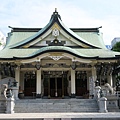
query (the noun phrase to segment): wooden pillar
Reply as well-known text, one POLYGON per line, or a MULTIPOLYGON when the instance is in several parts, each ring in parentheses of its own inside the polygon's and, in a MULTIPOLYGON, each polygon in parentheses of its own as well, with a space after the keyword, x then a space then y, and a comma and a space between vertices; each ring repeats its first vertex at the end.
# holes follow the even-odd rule
POLYGON ((97 77, 96 74, 96 69, 94 65, 92 65, 92 87, 91 85, 92 89, 91 87, 93 93, 90 93, 95 96, 95 88, 94 90, 95 86, 95 82, 97 77))
POLYGON ((55 77, 55 97, 59 96, 58 95, 57 84, 57 77, 55 77))
POLYGON ((20 66, 17 66, 16 70, 15 71, 15 79, 18 83, 17 82, 17 86, 19 89, 20 81, 20 66))
POLYGON ((75 70, 71 69, 71 97, 74 98, 75 98, 75 93, 76 95, 75 88, 75 70))
POLYGON ((48 74, 48 98, 50 98, 50 76, 48 74))
POLYGON ((37 85, 36 92, 36 96, 37 98, 41 98, 41 69, 37 70, 37 78, 36 87, 37 85))
POLYGON ((62 75, 62 98, 64 98, 64 75, 62 75))
POLYGON ((16 70, 15 71, 15 79, 18 83, 17 82, 17 86, 15 94, 16 94, 16 99, 18 99, 19 88, 20 82, 20 66, 17 66, 16 70))
POLYGON ((109 85, 112 87, 113 87, 112 75, 108 75, 107 77, 109 85))
POLYGON ((97 77, 96 74, 96 69, 94 65, 92 65, 92 77, 94 82, 95 82, 97 77))

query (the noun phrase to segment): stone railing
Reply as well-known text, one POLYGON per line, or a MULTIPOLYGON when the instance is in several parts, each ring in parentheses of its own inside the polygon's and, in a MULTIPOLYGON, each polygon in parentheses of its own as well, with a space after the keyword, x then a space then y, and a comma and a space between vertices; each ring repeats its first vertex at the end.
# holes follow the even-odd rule
POLYGON ((5 113, 9 114, 14 113, 14 108, 15 104, 14 100, 14 96, 11 90, 8 91, 8 94, 6 94, 8 87, 8 85, 7 84, 3 84, 1 85, 0 86, 0 113, 5 113))
POLYGON ((6 109, 6 105, 7 105, 6 101, 7 97, 6 96, 6 92, 8 87, 7 84, 3 84, 1 85, 0 86, 0 113, 5 113, 6 109))
POLYGON ((118 101, 118 105, 120 109, 120 91, 117 91, 116 93, 118 101))

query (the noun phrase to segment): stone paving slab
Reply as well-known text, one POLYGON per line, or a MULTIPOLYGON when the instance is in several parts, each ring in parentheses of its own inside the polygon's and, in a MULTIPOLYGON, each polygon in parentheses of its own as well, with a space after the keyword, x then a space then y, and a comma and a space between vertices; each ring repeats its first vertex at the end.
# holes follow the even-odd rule
POLYGON ((22 113, 6 114, 0 114, 0 120, 59 120, 57 119, 62 120, 68 120, 67 118, 69 118, 69 120, 116 120, 120 120, 120 112, 110 112, 108 113, 22 113))

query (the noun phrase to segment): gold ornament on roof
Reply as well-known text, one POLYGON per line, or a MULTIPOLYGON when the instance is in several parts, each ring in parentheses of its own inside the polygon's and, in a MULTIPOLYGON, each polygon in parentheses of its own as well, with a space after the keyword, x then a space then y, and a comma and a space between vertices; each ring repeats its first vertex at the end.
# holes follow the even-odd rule
POLYGON ((55 28, 54 30, 53 28, 52 35, 55 37, 59 36, 59 30, 55 28))
POLYGON ((55 28, 59 30, 60 32, 60 26, 56 23, 54 23, 52 27, 52 30, 56 29, 55 28))

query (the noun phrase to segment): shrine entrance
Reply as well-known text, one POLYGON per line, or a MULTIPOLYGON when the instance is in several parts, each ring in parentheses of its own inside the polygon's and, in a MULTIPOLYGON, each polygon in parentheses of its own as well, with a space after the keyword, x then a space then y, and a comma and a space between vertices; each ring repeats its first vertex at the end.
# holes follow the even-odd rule
POLYGON ((81 96, 82 97, 86 95, 87 95, 87 76, 86 71, 76 71, 76 96, 81 96))
POLYGON ((62 97, 62 77, 60 78, 61 77, 57 78, 50 78, 50 96, 53 97, 62 97))
POLYGON ((63 97, 68 95, 67 87, 68 87, 67 72, 57 71, 58 72, 54 71, 49 71, 51 72, 43 72, 44 74, 44 83, 43 81, 44 89, 44 93, 43 97, 46 96, 48 96, 48 98, 65 98, 63 97))

